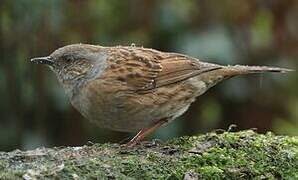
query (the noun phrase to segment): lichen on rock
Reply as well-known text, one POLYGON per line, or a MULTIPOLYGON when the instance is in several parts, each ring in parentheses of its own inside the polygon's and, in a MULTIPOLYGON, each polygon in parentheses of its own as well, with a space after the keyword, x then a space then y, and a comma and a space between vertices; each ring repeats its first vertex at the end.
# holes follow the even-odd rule
POLYGON ((133 148, 127 148, 123 147, 118 144, 95 144, 87 146, 77 147, 51 148, 41 148, 29 151, 23 151, 17 150, 10 152, 0 152, 0 179, 90 179, 94 178, 107 179, 207 179, 244 179, 255 178, 260 179, 264 178, 291 179, 298 179, 298 137, 277 136, 269 132, 265 135, 256 133, 251 130, 236 132, 224 132, 220 134, 214 132, 196 136, 177 138, 164 143, 145 142, 133 148))

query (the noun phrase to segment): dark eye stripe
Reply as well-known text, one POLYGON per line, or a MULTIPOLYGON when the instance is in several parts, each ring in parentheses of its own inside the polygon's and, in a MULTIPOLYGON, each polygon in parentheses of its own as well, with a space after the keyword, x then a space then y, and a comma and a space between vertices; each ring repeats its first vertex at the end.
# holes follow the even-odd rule
POLYGON ((73 60, 73 57, 69 55, 66 55, 62 56, 62 58, 63 60, 68 62, 73 60))

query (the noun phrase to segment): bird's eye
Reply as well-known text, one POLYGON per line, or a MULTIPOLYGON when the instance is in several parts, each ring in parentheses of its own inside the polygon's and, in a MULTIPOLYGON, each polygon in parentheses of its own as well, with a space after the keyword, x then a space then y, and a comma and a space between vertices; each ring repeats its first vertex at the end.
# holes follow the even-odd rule
POLYGON ((73 59, 73 57, 71 56, 64 56, 63 59, 66 63, 67 61, 67 63, 72 61, 73 59))

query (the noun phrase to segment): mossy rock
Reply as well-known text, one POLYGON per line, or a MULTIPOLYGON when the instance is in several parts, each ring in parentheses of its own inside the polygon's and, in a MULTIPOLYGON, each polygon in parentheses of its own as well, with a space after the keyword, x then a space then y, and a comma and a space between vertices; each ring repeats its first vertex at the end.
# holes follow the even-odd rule
POLYGON ((220 134, 215 133, 190 137, 182 137, 164 143, 146 142, 131 149, 122 147, 118 144, 96 144, 80 147, 52 148, 41 148, 30 151, 22 151, 4 152, 0 153, 0 179, 112 179, 217 179, 298 179, 298 137, 276 136, 271 133, 264 134, 258 134, 251 130, 232 133, 233 132, 224 132, 220 134))

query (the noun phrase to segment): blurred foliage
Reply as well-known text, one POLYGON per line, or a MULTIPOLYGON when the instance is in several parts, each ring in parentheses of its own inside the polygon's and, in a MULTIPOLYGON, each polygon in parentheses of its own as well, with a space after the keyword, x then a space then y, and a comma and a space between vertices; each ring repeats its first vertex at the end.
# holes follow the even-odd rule
MULTIPOLYGON (((127 1, 107 0, 57 0, 45 1, 23 0, 16 1, 2 0, 0 4, 1 43, 0 80, 0 150, 10 150, 15 148, 30 149, 37 146, 81 145, 89 141, 104 142, 108 141, 119 142, 129 135, 110 131, 95 127, 81 117, 70 105, 62 89, 58 84, 52 72, 42 66, 34 66, 28 62, 31 57, 47 55, 57 48, 72 43, 83 43, 98 44, 106 46, 135 44, 139 46, 150 47, 165 51, 173 51, 187 54, 208 61, 223 64, 242 64, 275 65, 297 69, 298 59, 298 1, 290 0, 277 1, 273 0, 264 1, 258 0, 247 1, 243 0, 234 1, 230 0, 217 1, 197 0, 187 0, 183 1, 175 0, 164 1, 148 0, 131 0, 127 1)), ((155 137, 164 139, 177 136, 202 132, 217 128, 226 128, 230 124, 237 124, 239 129, 250 128, 257 128, 261 132, 272 130, 281 134, 293 134, 298 135, 298 74, 295 72, 288 75, 282 75, 270 74, 245 77, 238 77, 220 84, 199 98, 185 115, 170 125, 162 128, 156 132, 155 137)))

